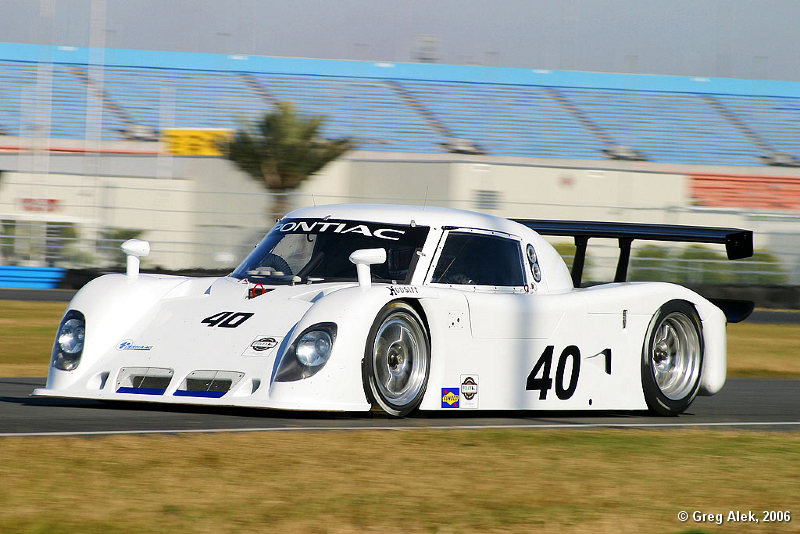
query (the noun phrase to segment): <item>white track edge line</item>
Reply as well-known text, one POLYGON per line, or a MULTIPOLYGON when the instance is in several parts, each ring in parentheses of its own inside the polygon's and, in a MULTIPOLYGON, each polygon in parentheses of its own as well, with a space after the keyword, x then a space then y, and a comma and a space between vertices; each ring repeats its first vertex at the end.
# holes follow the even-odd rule
POLYGON ((190 429, 180 429, 84 431, 30 432, 8 432, 0 433, 0 438, 11 437, 56 437, 152 434, 186 434, 264 432, 319 431, 398 431, 421 430, 469 430, 492 429, 557 429, 644 428, 717 427, 796 426, 800 426, 800 421, 784 421, 780 422, 713 422, 691 423, 570 423, 536 424, 480 425, 411 426, 407 427, 369 426, 350 426, 334 427, 330 426, 280 427, 190 429))

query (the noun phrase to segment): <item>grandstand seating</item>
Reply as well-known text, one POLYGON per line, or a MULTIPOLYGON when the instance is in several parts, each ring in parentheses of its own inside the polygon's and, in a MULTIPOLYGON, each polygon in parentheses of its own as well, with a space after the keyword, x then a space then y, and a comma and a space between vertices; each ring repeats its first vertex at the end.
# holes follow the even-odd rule
POLYGON ((527 70, 427 65, 363 65, 358 62, 256 58, 249 62, 226 56, 169 53, 165 60, 155 52, 133 51, 107 52, 102 68, 86 60, 62 58, 66 53, 53 53, 45 64, 30 59, 44 55, 32 45, 0 46, 0 129, 7 135, 64 138, 141 139, 156 138, 163 129, 234 128, 266 111, 278 100, 292 101, 301 111, 327 116, 323 134, 329 137, 354 136, 362 150, 435 153, 452 150, 454 140, 466 141, 472 152, 492 155, 584 159, 614 158, 614 147, 628 147, 651 162, 761 166, 771 154, 789 155, 782 163, 794 164, 800 151, 800 84, 779 86, 771 95, 756 83, 688 85, 684 78, 541 72, 527 70))
POLYGON ((771 148, 776 151, 795 155, 800 154, 800 98, 787 98, 762 96, 744 97, 730 96, 716 97, 728 110, 737 116, 753 130, 771 148))
POLYGON ((735 165, 758 164, 759 152, 749 139, 698 95, 675 93, 605 90, 566 89, 561 92, 620 145, 632 146, 643 152, 646 158, 653 161, 673 163, 699 163, 722 162, 735 165))
POLYGON ((303 76, 263 75, 252 75, 253 81, 258 84, 275 100, 286 100, 294 102, 299 109, 311 113, 325 115, 328 119, 323 134, 329 137, 357 137, 361 149, 397 151, 430 152, 440 151, 441 135, 388 85, 381 80, 303 76))

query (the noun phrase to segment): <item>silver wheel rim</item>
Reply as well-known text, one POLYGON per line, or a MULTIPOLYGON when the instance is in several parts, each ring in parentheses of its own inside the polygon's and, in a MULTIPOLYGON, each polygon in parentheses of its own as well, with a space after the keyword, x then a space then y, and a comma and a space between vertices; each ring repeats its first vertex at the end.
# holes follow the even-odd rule
POLYGON ((674 312, 667 315, 657 326, 650 350, 650 363, 656 383, 661 391, 669 400, 681 400, 691 393, 697 381, 700 371, 700 341, 698 332, 692 320, 683 313, 674 312))
POLYGON ((424 341, 424 332, 418 322, 408 312, 398 312, 389 317, 381 325, 376 335, 372 353, 373 372, 377 388, 384 399, 397 406, 402 406, 413 400, 424 386, 427 373, 427 347, 424 341))

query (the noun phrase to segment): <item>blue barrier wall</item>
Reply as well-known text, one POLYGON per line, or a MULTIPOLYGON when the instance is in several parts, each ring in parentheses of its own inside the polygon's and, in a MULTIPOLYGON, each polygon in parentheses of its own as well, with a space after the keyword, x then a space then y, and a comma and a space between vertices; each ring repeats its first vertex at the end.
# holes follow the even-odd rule
POLYGON ((93 49, 82 47, 0 43, 0 60, 74 64, 98 64, 117 66, 283 74, 383 78, 410 80, 444 81, 564 87, 721 94, 755 96, 800 97, 800 82, 765 80, 604 73, 478 66, 356 61, 178 52, 122 49, 93 49))
POLYGON ((29 267, 7 266, 0 266, 0 287, 5 288, 19 288, 42 289, 56 288, 59 284, 65 275, 66 270, 62 268, 48 267, 29 267))

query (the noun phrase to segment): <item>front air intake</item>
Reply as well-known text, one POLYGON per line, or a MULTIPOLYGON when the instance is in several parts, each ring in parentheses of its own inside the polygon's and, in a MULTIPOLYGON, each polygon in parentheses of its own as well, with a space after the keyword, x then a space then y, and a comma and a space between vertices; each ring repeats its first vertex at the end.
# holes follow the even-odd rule
POLYGON ((229 391, 244 377, 244 373, 233 371, 205 370, 197 370, 191 372, 183 381, 178 389, 174 393, 175 396, 183 396, 213 398, 219 398, 225 395, 229 391))
POLYGON ((161 395, 165 392, 171 381, 174 373, 173 369, 162 368, 134 367, 132 368, 122 368, 119 373, 116 384, 116 393, 122 393, 152 395, 161 395))

